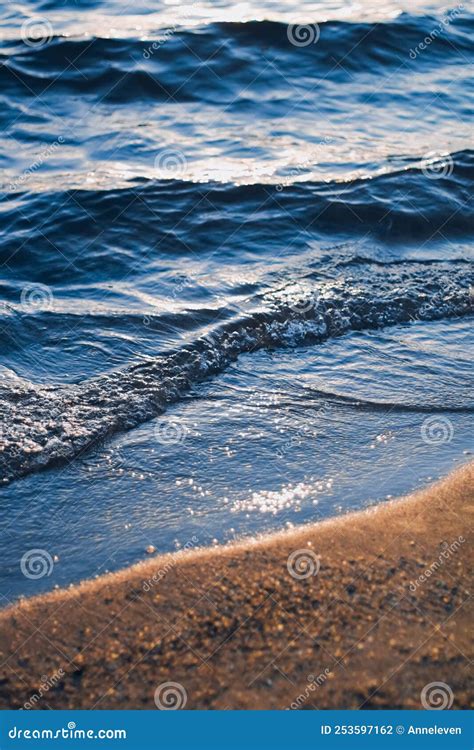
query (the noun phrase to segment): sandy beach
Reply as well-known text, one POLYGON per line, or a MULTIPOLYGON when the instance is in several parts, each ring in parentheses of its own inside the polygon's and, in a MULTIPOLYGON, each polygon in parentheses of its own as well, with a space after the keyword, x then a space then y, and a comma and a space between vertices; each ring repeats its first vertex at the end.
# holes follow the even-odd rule
MULTIPOLYGON (((145 723, 150 722, 150 746, 175 747, 179 717, 171 717, 172 738, 164 738, 162 710, 236 710, 237 732, 224 730, 227 748, 234 744, 290 746, 278 725, 291 724, 292 738, 310 732, 302 747, 346 741, 321 727, 325 710, 362 709, 368 744, 381 739, 371 709, 392 709, 396 735, 399 709, 412 709, 410 721, 464 724, 474 703, 472 675, 472 553, 474 369, 473 215, 474 153, 471 122, 474 7, 441 1, 252 0, 248 2, 156 0, 33 0, 0 4, 1 59, 0 398, 0 708, 15 725, 62 723, 65 715, 17 713, 26 710, 99 710, 90 721, 130 724, 126 710, 139 709, 139 734, 125 740, 145 750, 145 723), (301 717, 248 714, 246 710, 320 710, 323 714, 301 717), (463 713, 429 714, 418 709, 463 709, 463 713)), ((215 728, 192 733, 191 745, 221 740, 215 728)), ((215 715, 196 713, 188 719, 215 725, 215 715)), ((82 740, 79 733, 58 733, 57 740, 82 740)))
POLYGON ((150 709, 156 706, 207 709, 422 708, 422 701, 437 701, 431 683, 444 682, 442 700, 456 709, 473 706, 469 686, 469 661, 472 656, 469 592, 472 561, 469 532, 473 493, 474 464, 470 464, 421 492, 374 508, 267 538, 222 549, 196 550, 152 559, 124 571, 19 603, 0 614, 0 704, 3 708, 150 709))

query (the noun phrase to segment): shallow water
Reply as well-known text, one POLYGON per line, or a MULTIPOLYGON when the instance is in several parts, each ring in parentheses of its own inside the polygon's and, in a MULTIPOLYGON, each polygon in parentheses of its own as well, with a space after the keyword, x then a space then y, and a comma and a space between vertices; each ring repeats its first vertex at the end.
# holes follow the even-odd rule
POLYGON ((418 487, 468 458, 472 445, 472 186, 474 171, 470 114, 473 12, 436 3, 299 3, 298 13, 286 2, 241 3, 135 4, 133 17, 114 1, 74 4, 37 0, 0 11, 1 169, 0 304, 1 520, 0 568, 4 601, 96 575, 142 559, 149 544, 159 551, 222 542, 348 511, 418 487), (20 562, 35 548, 49 575, 24 575, 20 562))

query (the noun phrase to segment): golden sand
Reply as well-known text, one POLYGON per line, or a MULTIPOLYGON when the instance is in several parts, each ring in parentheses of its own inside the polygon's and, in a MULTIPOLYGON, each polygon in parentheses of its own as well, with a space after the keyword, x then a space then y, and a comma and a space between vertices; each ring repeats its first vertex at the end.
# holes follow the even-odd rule
POLYGON ((0 613, 0 703, 1 707, 70 708, 154 708, 165 696, 164 682, 178 683, 171 694, 181 707, 222 709, 419 708, 429 698, 431 682, 445 682, 447 700, 455 709, 471 706, 469 662, 472 658, 469 591, 473 557, 469 541, 474 471, 472 463, 423 491, 377 507, 263 539, 219 549, 193 551, 153 558, 121 572, 22 602, 0 613))

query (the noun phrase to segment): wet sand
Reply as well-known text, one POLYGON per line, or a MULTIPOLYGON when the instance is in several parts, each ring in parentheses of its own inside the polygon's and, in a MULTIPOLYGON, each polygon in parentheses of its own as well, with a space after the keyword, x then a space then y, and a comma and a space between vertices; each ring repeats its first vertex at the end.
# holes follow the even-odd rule
POLYGON ((196 709, 422 708, 422 700, 435 702, 441 698, 429 683, 443 682, 441 701, 455 708, 473 707, 468 662, 472 658, 470 590, 473 556, 469 540, 472 517, 474 463, 425 490, 374 508, 254 542, 229 547, 156 557, 127 570, 23 602, 0 613, 0 706, 18 708, 155 708, 155 702, 196 709), (169 681, 177 684, 159 688, 169 681))

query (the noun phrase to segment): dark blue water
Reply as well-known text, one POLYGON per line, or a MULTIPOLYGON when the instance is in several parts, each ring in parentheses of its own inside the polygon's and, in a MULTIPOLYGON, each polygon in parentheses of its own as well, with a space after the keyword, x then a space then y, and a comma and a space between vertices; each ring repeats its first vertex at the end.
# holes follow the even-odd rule
POLYGON ((472 191, 474 168, 471 113, 474 15, 471 7, 419 2, 313 2, 205 3, 135 3, 133 8, 116 0, 32 0, 0 10, 0 265, 0 414, 0 572, 4 602, 141 560, 150 544, 159 551, 227 541, 360 508, 425 484, 470 457, 474 404, 472 356, 472 191), (24 576, 25 556, 38 548, 49 575, 24 576))

